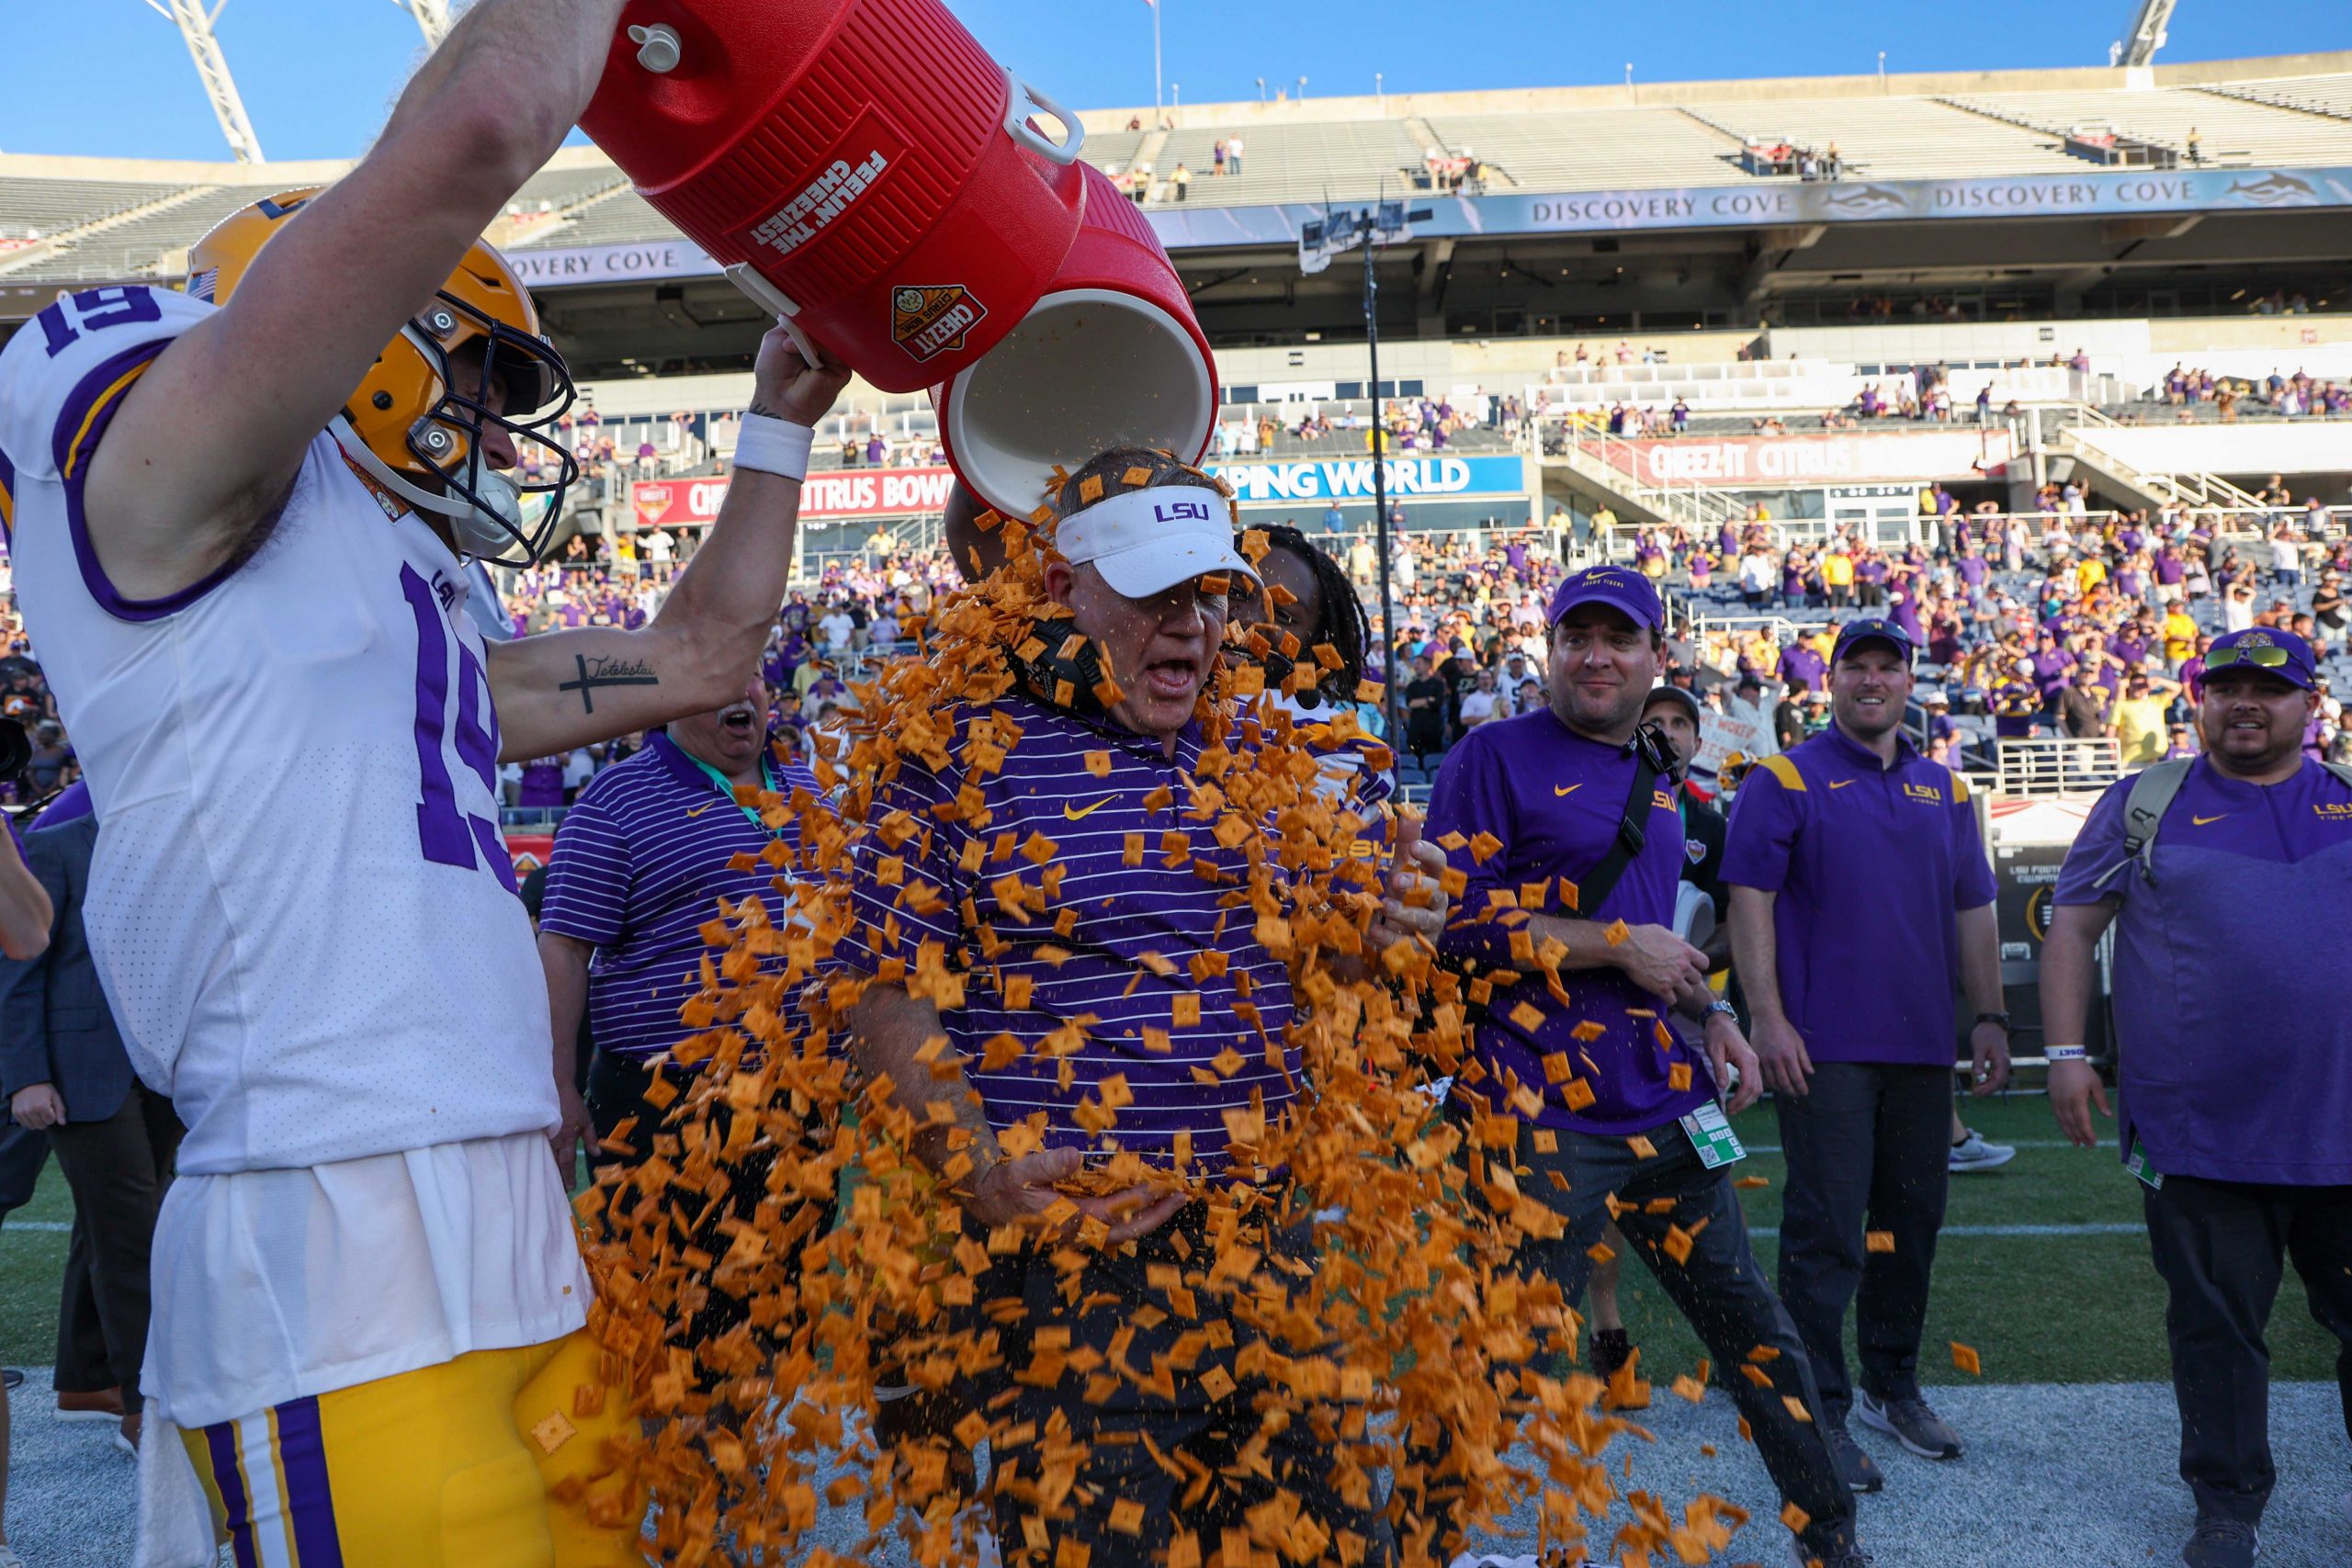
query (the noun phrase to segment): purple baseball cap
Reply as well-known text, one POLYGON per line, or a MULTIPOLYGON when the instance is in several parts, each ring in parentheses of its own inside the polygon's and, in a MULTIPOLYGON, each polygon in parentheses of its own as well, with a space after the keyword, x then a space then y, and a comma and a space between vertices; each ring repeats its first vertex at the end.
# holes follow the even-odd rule
POLYGON ((1569 611, 1588 603, 1605 604, 1623 612, 1639 626, 1653 631, 1662 630, 1663 612, 1657 592, 1645 577, 1626 568, 1600 565, 1569 575, 1555 592, 1550 602, 1547 626, 1556 626, 1569 611))
POLYGON ((2277 676, 2304 690, 2314 690, 2315 659, 2310 645, 2301 637, 2282 628, 2255 626, 2217 637, 2204 655, 2203 679, 2208 682, 2225 670, 2251 668, 2277 676))
POLYGON ((1842 660, 1858 646, 1873 641, 1884 643, 1897 652, 1907 667, 1914 658, 1915 649, 1907 633, 1895 621, 1873 617, 1849 621, 1840 627, 1833 649, 1832 662, 1842 660))

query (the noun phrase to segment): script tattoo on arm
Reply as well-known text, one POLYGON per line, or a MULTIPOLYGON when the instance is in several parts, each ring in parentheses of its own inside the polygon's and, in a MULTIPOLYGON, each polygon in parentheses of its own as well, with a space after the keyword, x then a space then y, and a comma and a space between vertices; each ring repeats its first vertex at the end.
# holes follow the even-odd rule
POLYGON ((601 688, 658 685, 660 682, 650 663, 644 660, 575 654, 576 678, 560 683, 558 691, 580 693, 585 713, 594 713, 594 692, 601 688))

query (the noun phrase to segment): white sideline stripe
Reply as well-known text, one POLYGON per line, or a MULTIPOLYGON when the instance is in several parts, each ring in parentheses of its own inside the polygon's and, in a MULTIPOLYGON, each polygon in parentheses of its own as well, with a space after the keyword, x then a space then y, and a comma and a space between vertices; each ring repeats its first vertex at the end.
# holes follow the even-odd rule
MULTIPOLYGON (((2145 1233, 2143 1224, 2027 1224, 1946 1225, 1938 1234, 1943 1237, 2075 1237, 2098 1235, 2134 1235, 2145 1233)), ((1779 1237, 1780 1227, 1749 1227, 1750 1236, 1779 1237)))
MULTIPOLYGON (((2014 1139, 2002 1145, 2018 1149, 2062 1149, 2075 1146, 2065 1140, 2060 1139, 2047 1140, 2014 1139)), ((1784 1153, 1784 1146, 1776 1145, 1751 1144, 1744 1145, 1748 1153, 1780 1155, 1784 1153)), ((2112 1147, 2103 1145, 2099 1147, 2112 1147)))
POLYGON ((40 1233, 69 1233, 73 1225, 67 1222, 15 1221, 0 1224, 0 1236, 19 1231, 40 1233))

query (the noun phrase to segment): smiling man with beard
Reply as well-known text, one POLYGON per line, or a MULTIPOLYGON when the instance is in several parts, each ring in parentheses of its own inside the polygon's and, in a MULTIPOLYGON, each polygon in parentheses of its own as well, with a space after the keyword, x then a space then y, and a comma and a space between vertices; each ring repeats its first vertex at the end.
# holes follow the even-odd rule
POLYGON ((1731 889, 1732 952, 1753 1013, 1755 1047, 1774 1099, 1788 1164, 1778 1286, 1810 1352, 1823 1397, 1826 1432, 1846 1483, 1858 1492, 1878 1492, 1884 1479, 1846 1428, 1854 1398, 1842 1348, 1846 1307, 1857 1298, 1861 1420, 1927 1459, 1959 1459, 1961 1439, 1922 1399, 1917 1370, 1934 1252, 1948 1189, 1955 993, 1963 980, 1974 1019, 1974 1092, 1989 1095, 2007 1079, 2008 1056, 1993 903, 1996 886, 1963 779, 1915 750, 1900 728, 1913 683, 1911 639, 1894 620, 1861 619, 1840 628, 1830 665, 1831 727, 1751 771, 1737 794, 1720 874, 1731 889), (1892 1251, 1867 1251, 1867 1231, 1893 1233, 1892 1251))
POLYGON ((2259 1551, 2257 1528, 2277 1475, 2267 1440, 2268 1321, 2288 1255, 2304 1281, 2313 1318, 2343 1343, 2338 1384, 2352 1419, 2352 1012, 2340 1000, 2342 955, 2352 947, 2352 772, 2302 756, 2302 733, 2318 703, 2311 647, 2290 632, 2256 627, 2218 637, 2208 653, 2198 723, 2205 751, 2118 781, 2094 806, 2060 873, 2041 974, 2052 1111, 2068 1139, 2087 1148, 2098 1141, 2089 1104, 2109 1105, 2085 1044, 2097 943, 2115 926, 2113 991, 2121 1116, 2117 1147, 2139 1179, 2154 1261, 2169 1292, 2165 1324, 2181 1429, 2179 1472, 2193 1496, 2198 1518, 2181 1556, 2191 1568, 2245 1568, 2259 1551))

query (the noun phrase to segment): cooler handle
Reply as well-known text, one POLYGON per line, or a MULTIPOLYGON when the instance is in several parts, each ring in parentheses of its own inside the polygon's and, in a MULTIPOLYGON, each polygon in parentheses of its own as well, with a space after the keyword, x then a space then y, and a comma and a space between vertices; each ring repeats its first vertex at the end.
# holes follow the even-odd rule
POLYGON ((769 280, 747 264, 731 264, 722 268, 725 277, 753 302, 773 312, 800 352, 806 363, 812 367, 821 363, 821 355, 797 324, 796 319, 800 307, 769 280))
POLYGON ((1046 159, 1065 166, 1076 163, 1085 137, 1084 128, 1076 117, 1026 81, 1016 78, 1009 68, 1006 73, 1009 98, 1005 129, 1014 139, 1046 159), (1037 107, 1061 125, 1068 141, 1057 144, 1029 125, 1023 106, 1024 100, 1037 107))

